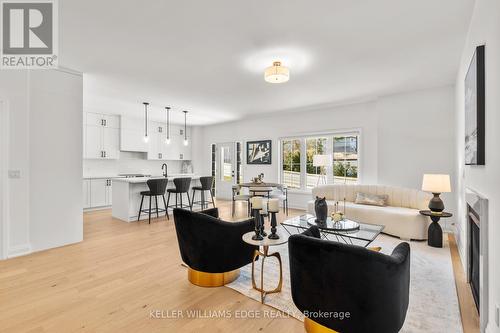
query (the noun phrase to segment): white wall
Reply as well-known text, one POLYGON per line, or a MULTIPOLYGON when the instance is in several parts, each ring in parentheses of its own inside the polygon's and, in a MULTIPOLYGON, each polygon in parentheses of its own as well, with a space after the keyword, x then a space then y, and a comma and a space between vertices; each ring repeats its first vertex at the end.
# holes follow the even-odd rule
MULTIPOLYGON (((210 173, 210 144, 235 141, 247 141, 257 139, 273 139, 272 165, 259 166, 243 164, 244 179, 248 180, 262 171, 268 181, 278 181, 279 174, 278 163, 279 159, 278 141, 280 137, 346 129, 361 129, 360 156, 360 181, 365 184, 376 183, 420 188, 423 172, 443 172, 455 175, 454 150, 454 86, 446 86, 437 88, 383 97, 369 102, 298 112, 282 112, 229 123, 203 127, 199 130, 197 142, 202 148, 193 161, 197 173, 210 173)), ((291 192, 290 197, 290 206, 304 208, 311 194, 295 194, 291 192)), ((444 198, 446 206, 452 211, 456 208, 453 194, 444 198)))
MULTIPOLYGON (((377 104, 378 122, 378 183, 383 184, 416 188, 420 188, 423 173, 439 173, 450 174, 452 181, 452 193, 441 195, 446 205, 446 210, 456 212, 456 201, 455 180, 456 176, 455 159, 455 129, 454 125, 455 114, 454 91, 453 87, 446 87, 390 96, 380 99, 377 104)), ((440 223, 447 226, 451 225, 452 219, 444 219, 440 223)))
POLYGON ((488 213, 489 227, 489 264, 489 323, 486 332, 491 333, 499 333, 500 329, 495 323, 495 304, 500 304, 500 187, 500 152, 498 146, 500 138, 500 0, 476 0, 467 40, 463 52, 456 83, 456 124, 457 134, 456 139, 458 179, 459 194, 458 199, 457 237, 460 241, 460 250, 465 268, 465 235, 466 229, 464 189, 470 187, 489 199, 489 209, 488 213), (486 166, 464 166, 464 80, 475 46, 486 44, 485 52, 486 70, 486 166))
POLYGON ((9 178, 8 255, 10 257, 82 240, 82 200, 81 196, 82 144, 82 79, 81 74, 64 71, 2 71, 0 78, 0 99, 8 102, 10 115, 9 170, 19 171, 19 178, 9 178))
POLYGON ((9 170, 18 170, 20 173, 20 178, 8 179, 9 193, 9 208, 10 215, 8 216, 7 227, 8 232, 7 239, 7 256, 11 256, 19 254, 28 253, 31 249, 29 242, 29 140, 28 132, 29 126, 28 76, 30 72, 26 71, 10 71, 4 70, 0 76, 0 99, 4 101, 8 106, 10 119, 9 148, 9 170))

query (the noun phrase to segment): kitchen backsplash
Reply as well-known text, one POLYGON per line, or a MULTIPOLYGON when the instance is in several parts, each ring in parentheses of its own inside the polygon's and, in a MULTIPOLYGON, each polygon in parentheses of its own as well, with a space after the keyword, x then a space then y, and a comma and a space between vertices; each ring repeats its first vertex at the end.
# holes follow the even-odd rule
POLYGON ((162 161, 146 160, 144 153, 125 152, 121 151, 119 160, 113 160, 83 159, 83 176, 86 177, 114 176, 115 175, 127 173, 137 173, 157 176, 162 175, 162 171, 161 167, 164 162, 168 165, 168 174, 174 174, 181 173, 183 164, 185 170, 191 170, 192 168, 186 168, 187 161, 162 161))

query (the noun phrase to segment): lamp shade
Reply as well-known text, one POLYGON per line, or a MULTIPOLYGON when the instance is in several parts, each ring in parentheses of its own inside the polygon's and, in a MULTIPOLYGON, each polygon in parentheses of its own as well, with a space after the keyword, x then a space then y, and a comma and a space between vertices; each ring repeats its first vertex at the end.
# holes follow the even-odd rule
POLYGON ((330 155, 313 155, 313 166, 316 167, 328 167, 332 165, 332 156, 330 155))
POLYGON ((445 174, 424 174, 423 179, 422 186, 422 190, 433 193, 440 193, 451 192, 450 176, 445 174))

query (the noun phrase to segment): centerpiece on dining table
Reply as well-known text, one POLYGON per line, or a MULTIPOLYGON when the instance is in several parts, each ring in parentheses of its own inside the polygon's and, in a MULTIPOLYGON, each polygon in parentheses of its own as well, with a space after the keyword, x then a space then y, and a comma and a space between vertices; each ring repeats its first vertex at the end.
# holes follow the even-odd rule
POLYGON ((264 181, 264 173, 262 173, 257 176, 258 177, 253 177, 252 179, 252 183, 258 184, 262 184, 264 181))

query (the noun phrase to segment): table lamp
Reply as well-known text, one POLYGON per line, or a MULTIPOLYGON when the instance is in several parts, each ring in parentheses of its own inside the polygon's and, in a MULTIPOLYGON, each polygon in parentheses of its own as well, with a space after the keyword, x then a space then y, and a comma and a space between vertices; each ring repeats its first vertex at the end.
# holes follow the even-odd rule
POLYGON ((320 167, 320 177, 318 177, 317 184, 316 183, 317 187, 320 183, 326 185, 327 181, 326 176, 324 171, 324 167, 331 167, 332 165, 332 155, 313 155, 313 166, 316 167, 320 167))
POLYGON ((423 179, 422 186, 422 190, 433 194, 433 197, 430 201, 428 207, 431 212, 439 214, 444 210, 444 204, 439 195, 442 193, 451 192, 450 176, 445 174, 424 174, 423 179))

